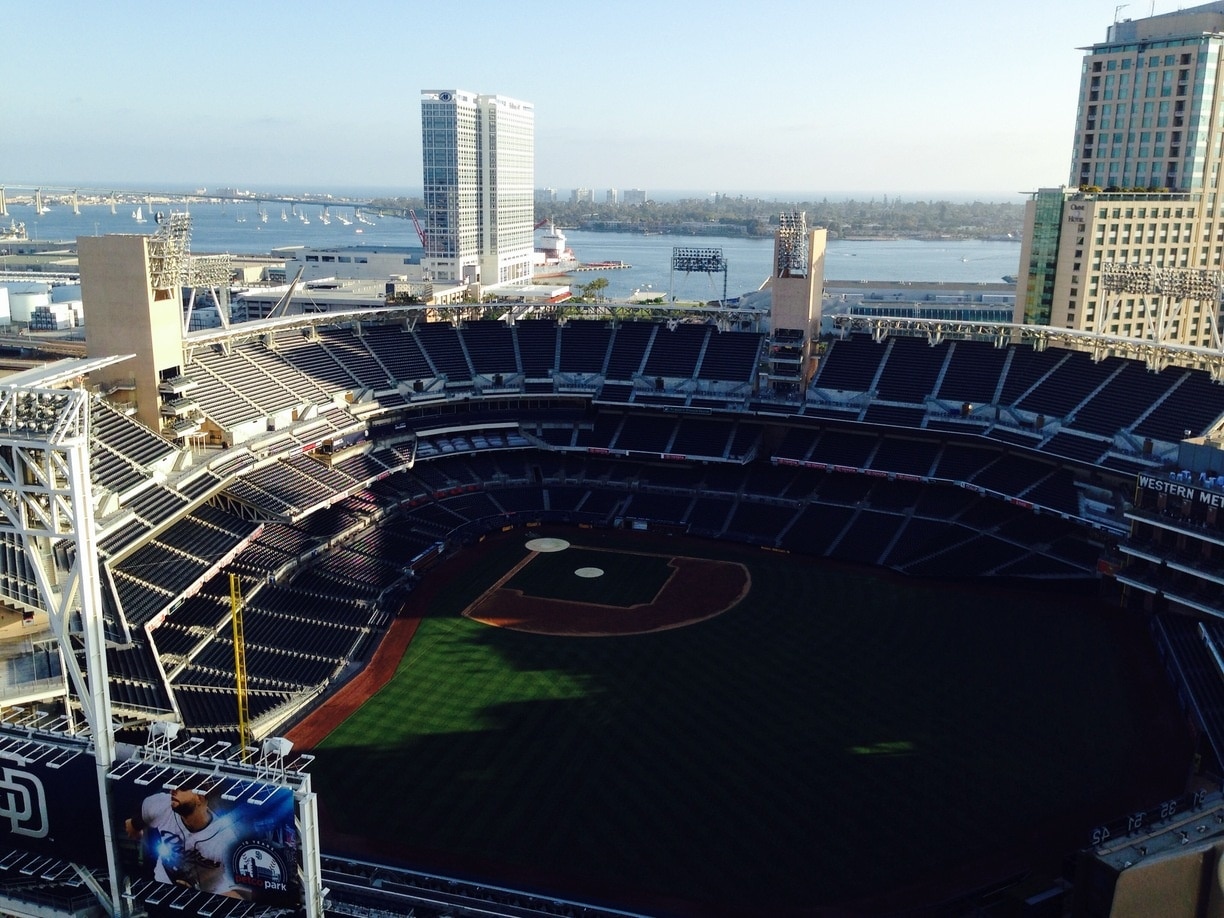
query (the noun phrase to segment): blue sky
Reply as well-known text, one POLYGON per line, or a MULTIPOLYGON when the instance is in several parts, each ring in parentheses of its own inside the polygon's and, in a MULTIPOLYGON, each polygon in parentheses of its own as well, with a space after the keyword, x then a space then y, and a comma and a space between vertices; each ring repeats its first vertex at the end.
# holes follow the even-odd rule
MULTIPOLYGON (((374 188, 411 193, 420 186, 420 89, 459 88, 511 96, 535 103, 537 186, 699 191, 973 197, 1009 201, 1019 192, 1067 181, 1082 47, 1103 40, 1118 5, 1110 0, 949 0, 921 3, 910 0, 603 0, 417 2, 413 0, 155 2, 63 0, 55 3, 4 3, 3 91, 0 95, 0 183, 132 187, 230 186, 303 190, 374 188)), ((1179 4, 1146 0, 1123 7, 1121 18, 1169 12, 1179 4)))

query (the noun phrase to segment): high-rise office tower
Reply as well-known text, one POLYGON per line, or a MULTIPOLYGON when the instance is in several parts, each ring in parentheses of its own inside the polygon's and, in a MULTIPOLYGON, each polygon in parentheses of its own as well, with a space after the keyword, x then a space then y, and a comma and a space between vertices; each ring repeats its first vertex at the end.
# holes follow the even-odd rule
POLYGON ((1074 148, 1069 185, 1035 191, 1028 203, 1017 293, 1016 321, 1164 342, 1219 347, 1220 270, 1224 267, 1224 206, 1220 185, 1224 146, 1224 1, 1183 10, 1113 23, 1104 41, 1085 49, 1074 135, 1074 148))
POLYGON ((428 90, 421 93, 423 184, 425 207, 425 263, 435 282, 478 283, 485 287, 531 281, 534 214, 534 110, 532 104, 496 95, 480 95, 460 90, 428 90))

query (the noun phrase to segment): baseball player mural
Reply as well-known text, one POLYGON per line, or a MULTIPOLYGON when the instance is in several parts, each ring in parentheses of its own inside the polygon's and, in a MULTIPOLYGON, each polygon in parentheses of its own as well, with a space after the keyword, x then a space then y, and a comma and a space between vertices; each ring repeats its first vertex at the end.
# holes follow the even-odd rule
POLYGON ((184 786, 146 795, 123 824, 128 837, 137 842, 131 873, 213 894, 271 903, 292 904, 301 895, 297 872, 299 860, 292 790, 279 788, 253 802, 255 798, 229 802, 184 786))

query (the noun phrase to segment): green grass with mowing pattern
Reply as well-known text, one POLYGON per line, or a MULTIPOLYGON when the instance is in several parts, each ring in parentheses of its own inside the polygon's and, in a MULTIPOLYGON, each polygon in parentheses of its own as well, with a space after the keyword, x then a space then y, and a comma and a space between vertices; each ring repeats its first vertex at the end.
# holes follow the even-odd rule
POLYGON ((583 542, 742 560, 751 568, 753 590, 733 611, 686 629, 595 640, 534 635, 483 626, 456 614, 526 554, 522 532, 501 537, 437 597, 392 681, 318 748, 312 781, 341 830, 412 850, 424 862, 497 864, 499 885, 538 879, 575 895, 601 891, 625 906, 688 899, 696 912, 787 913, 917 883, 968 860, 1038 839, 1061 853, 1083 843, 1089 826, 1179 792, 1190 752, 1160 739, 1173 763, 1161 770, 1152 756, 1153 706, 1164 716, 1172 710, 1168 685, 1135 669, 1147 641, 1119 611, 1077 598, 913 583, 773 553, 637 534, 583 532, 583 542))

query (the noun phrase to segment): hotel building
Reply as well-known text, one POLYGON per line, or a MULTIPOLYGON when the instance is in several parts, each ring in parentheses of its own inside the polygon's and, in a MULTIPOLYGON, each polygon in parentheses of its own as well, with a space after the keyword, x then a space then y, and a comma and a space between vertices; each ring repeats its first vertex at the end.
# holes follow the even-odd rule
POLYGON ((1112 24, 1104 41, 1085 49, 1068 186, 1036 190, 1028 201, 1014 321, 1168 343, 1219 347, 1219 291, 1224 258, 1224 201, 1221 197, 1220 171, 1224 156, 1224 76, 1224 2, 1215 2, 1180 11, 1112 24))
POLYGON ((534 110, 532 104, 496 95, 480 95, 460 90, 426 90, 421 95, 423 183, 425 206, 425 265, 434 281, 490 287, 531 282, 534 214, 534 110))

